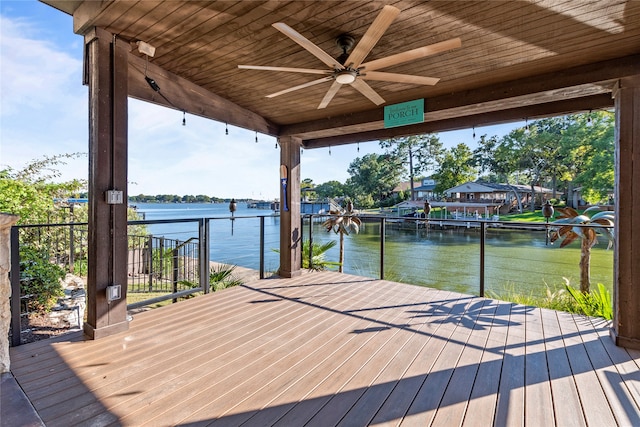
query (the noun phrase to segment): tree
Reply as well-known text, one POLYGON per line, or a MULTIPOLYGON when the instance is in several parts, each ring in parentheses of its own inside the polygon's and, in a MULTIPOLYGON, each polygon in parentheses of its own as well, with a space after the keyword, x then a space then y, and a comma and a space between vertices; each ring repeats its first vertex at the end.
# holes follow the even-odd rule
POLYGON ((326 228, 327 232, 333 231, 340 236, 339 241, 339 272, 343 272, 344 258, 344 235, 349 235, 350 232, 354 232, 357 234, 362 223, 360 219, 355 214, 353 210, 353 205, 350 200, 347 204, 346 210, 336 211, 330 211, 331 216, 321 224, 326 228))
MULTIPOLYGON (((521 198, 517 188, 511 184, 511 175, 517 170, 518 160, 514 151, 495 136, 489 138, 485 135, 482 135, 477 147, 473 153, 473 163, 483 173, 488 172, 493 175, 498 183, 506 183, 512 190, 518 204, 519 212, 522 212, 522 207, 521 198)), ((489 182, 493 182, 490 178, 489 182)))
POLYGON ((402 173, 401 159, 389 154, 383 155, 372 153, 360 158, 356 158, 349 166, 348 171, 351 176, 348 180, 345 186, 348 194, 358 202, 359 206, 368 207, 365 202, 368 198, 374 203, 378 203, 391 195, 394 188, 399 184, 402 173))
MULTIPOLYGON (((52 182, 61 176, 56 166, 64 164, 66 159, 77 158, 82 154, 76 153, 42 158, 31 162, 21 170, 17 171, 7 168, 0 171, 0 211, 20 215, 19 224, 34 224, 66 221, 66 214, 71 214, 70 210, 63 210, 67 205, 62 200, 77 195, 84 188, 84 182, 80 180, 73 180, 65 182, 52 182)), ((51 261, 52 253, 57 253, 57 245, 64 233, 58 228, 44 230, 41 234, 39 229, 24 229, 20 237, 20 273, 24 278, 21 282, 21 293, 35 296, 27 302, 30 310, 45 310, 51 307, 57 297, 63 294, 61 280, 65 273, 61 267, 51 261)), ((76 212, 76 216, 83 212, 86 218, 86 209, 76 212)))
POLYGON ((62 174, 55 167, 66 164, 66 159, 73 159, 84 155, 79 153, 52 156, 34 160, 25 166, 22 170, 16 171, 9 167, 0 171, 0 211, 21 216, 18 224, 34 224, 50 222, 52 213, 61 211, 56 205, 56 200, 64 199, 75 196, 87 186, 85 181, 76 179, 64 182, 52 182, 62 174))
POLYGON ((593 204, 606 200, 609 193, 614 187, 614 160, 615 146, 614 135, 615 117, 613 113, 606 111, 599 111, 585 114, 568 116, 568 123, 567 136, 564 146, 564 162, 570 172, 574 184, 582 187, 582 197, 587 202, 593 204))
POLYGON ((531 135, 537 133, 533 124, 526 128, 518 128, 513 130, 502 139, 501 143, 510 151, 514 154, 517 159, 517 169, 521 177, 526 176, 529 181, 531 189, 531 211, 535 211, 535 184, 538 183, 546 165, 543 148, 537 145, 535 136, 531 135))
POLYGON ((592 207, 586 210, 581 214, 572 208, 568 207, 555 209, 561 213, 557 217, 558 219, 552 223, 560 226, 558 230, 554 231, 551 236, 552 243, 559 239, 562 240, 560 247, 564 247, 579 238, 581 243, 580 270, 580 291, 586 294, 590 289, 590 265, 591 249, 597 242, 597 233, 605 235, 609 241, 609 247, 611 247, 614 239, 614 232, 613 228, 598 227, 593 228, 589 227, 578 227, 575 225, 601 225, 613 227, 615 222, 615 216, 613 211, 600 211, 600 207, 592 207))
POLYGON ((420 174, 425 174, 435 169, 439 164, 442 159, 444 149, 437 135, 424 135, 420 135, 382 140, 379 143, 380 147, 384 149, 387 154, 392 156, 401 160, 403 164, 408 164, 408 175, 404 176, 410 180, 411 192, 410 196, 411 200, 415 200, 414 187, 414 176, 420 174))
POLYGON ((301 181, 300 188, 303 194, 302 195, 305 201, 306 200, 312 200, 316 198, 316 193, 312 179, 308 178, 305 178, 305 179, 301 181))
POLYGON ((316 195, 320 198, 330 198, 342 196, 346 193, 345 192, 344 185, 339 182, 340 181, 333 180, 320 184, 315 188, 316 195))
POLYGON ((470 148, 465 143, 461 143, 450 149, 445 151, 442 161, 439 168, 433 176, 436 181, 435 193, 443 194, 448 189, 456 186, 465 182, 474 180, 477 176, 473 160, 473 154, 470 148))

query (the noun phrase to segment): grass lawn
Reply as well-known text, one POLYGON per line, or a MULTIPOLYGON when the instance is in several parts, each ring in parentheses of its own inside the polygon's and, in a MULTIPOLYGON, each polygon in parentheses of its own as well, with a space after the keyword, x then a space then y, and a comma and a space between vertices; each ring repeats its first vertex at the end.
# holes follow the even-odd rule
MULTIPOLYGON (((505 215, 501 215, 500 218, 501 221, 526 222, 545 222, 545 218, 542 214, 541 210, 537 210, 534 212, 527 211, 522 213, 517 213, 505 215)), ((554 220, 553 216, 550 221, 554 220)))

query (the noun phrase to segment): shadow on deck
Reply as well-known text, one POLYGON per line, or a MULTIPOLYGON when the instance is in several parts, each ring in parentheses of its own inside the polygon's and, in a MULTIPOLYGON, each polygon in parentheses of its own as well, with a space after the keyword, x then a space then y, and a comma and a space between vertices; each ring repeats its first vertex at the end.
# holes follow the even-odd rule
POLYGON ((615 347, 609 336, 609 324, 601 320, 444 291, 329 272, 308 273, 294 279, 268 279, 221 291, 136 315, 127 332, 97 341, 87 341, 78 333, 12 348, 12 373, 46 425, 220 425, 225 426, 372 425, 465 425, 474 426, 522 424, 533 425, 640 425, 640 353, 615 347))

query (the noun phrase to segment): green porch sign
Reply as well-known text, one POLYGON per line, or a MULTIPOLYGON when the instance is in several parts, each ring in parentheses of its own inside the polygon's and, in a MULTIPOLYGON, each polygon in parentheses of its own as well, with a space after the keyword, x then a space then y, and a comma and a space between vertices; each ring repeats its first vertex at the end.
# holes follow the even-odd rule
POLYGON ((424 122, 424 99, 420 99, 387 106, 384 107, 384 128, 389 128, 424 122))

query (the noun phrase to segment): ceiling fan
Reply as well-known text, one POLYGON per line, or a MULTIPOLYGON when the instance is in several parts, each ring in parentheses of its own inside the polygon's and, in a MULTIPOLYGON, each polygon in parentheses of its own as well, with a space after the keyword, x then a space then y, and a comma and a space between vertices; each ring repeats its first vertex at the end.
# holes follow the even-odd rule
POLYGON ((342 85, 348 84, 377 105, 383 104, 385 100, 367 84, 365 80, 383 81, 423 85, 434 85, 440 80, 438 78, 383 72, 377 70, 407 62, 452 49, 461 47, 461 38, 456 38, 367 62, 363 62, 367 56, 400 12, 398 8, 386 4, 354 48, 355 39, 348 35, 341 35, 335 42, 344 50, 341 56, 335 59, 315 44, 287 25, 280 22, 271 25, 293 40, 328 66, 329 70, 249 65, 237 65, 241 69, 248 69, 326 75, 322 78, 270 94, 265 97, 271 98, 325 82, 334 81, 317 108, 322 109, 327 107, 342 85))

